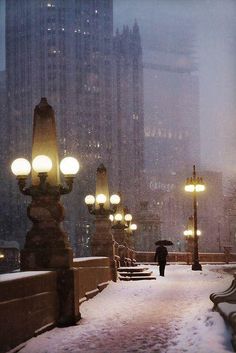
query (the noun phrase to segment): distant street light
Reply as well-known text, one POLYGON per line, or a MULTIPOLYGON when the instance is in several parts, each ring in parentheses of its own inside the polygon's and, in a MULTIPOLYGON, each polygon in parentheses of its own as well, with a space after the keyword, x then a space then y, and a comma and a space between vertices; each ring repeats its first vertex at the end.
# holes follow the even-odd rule
POLYGON ((137 225, 135 223, 131 223, 125 230, 128 236, 128 242, 127 240, 128 245, 132 248, 134 248, 134 234, 137 229, 137 225))
POLYGON ((113 223, 112 228, 114 232, 114 236, 116 241, 121 244, 125 244, 125 243, 129 246, 133 246, 131 239, 131 237, 136 229, 137 229, 137 225, 131 222, 133 218, 126 207, 123 207, 122 204, 119 204, 117 211, 114 215, 109 217, 112 223, 113 223))
POLYGON ((202 270, 202 266, 199 262, 198 245, 197 222, 197 193, 205 190, 205 186, 201 177, 196 177, 196 173, 195 164, 193 167, 193 174, 191 178, 187 178, 185 186, 185 191, 193 193, 193 209, 194 213, 193 218, 193 238, 194 242, 193 251, 193 259, 192 270, 202 270))
MULTIPOLYGON (((193 221, 193 216, 190 216, 188 219, 187 228, 183 233, 185 237, 185 239, 187 243, 187 247, 186 251, 192 253, 192 259, 193 257, 193 242, 194 238, 193 221)), ((201 231, 199 230, 197 230, 197 236, 199 236, 201 235, 201 231)))

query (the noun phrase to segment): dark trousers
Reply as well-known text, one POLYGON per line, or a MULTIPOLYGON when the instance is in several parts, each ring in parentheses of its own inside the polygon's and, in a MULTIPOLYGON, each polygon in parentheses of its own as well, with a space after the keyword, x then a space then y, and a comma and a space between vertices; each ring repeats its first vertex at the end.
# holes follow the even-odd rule
POLYGON ((166 265, 166 261, 159 261, 159 268, 160 276, 164 276, 165 267, 166 265))

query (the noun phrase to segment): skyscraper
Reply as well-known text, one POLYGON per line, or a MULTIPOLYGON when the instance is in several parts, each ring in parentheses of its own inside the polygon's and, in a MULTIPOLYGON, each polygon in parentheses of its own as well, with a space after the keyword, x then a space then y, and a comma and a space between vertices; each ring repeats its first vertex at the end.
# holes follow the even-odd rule
POLYGON ((117 144, 118 170, 119 189, 124 197, 125 202, 132 207, 136 205, 141 196, 141 185, 143 182, 144 156, 144 124, 143 101, 143 66, 141 41, 138 24, 136 22, 131 30, 128 26, 125 26, 121 32, 117 31, 114 40, 115 85, 116 117, 116 125, 118 137, 117 144))
MULTIPOLYGON (((88 193, 93 193, 95 186, 95 170, 101 162, 107 167, 112 191, 121 191, 132 204, 139 193, 143 167, 143 141, 144 137, 143 114, 142 52, 138 25, 113 39, 113 0, 66 0, 21 0, 11 0, 6 2, 6 65, 8 133, 11 142, 7 145, 8 165, 12 159, 23 156, 31 159, 32 118, 34 106, 45 96, 54 109, 56 118, 61 157, 65 155, 73 155, 79 160, 81 167, 74 191, 65 201, 67 211, 65 225, 71 236, 72 245, 76 248, 78 238, 82 244, 89 235, 89 218, 84 202, 84 196, 88 193), (130 81, 126 84, 127 74, 130 81), (120 54, 119 49, 123 48, 120 54)), ((12 223, 11 238, 17 238, 23 244, 26 229, 24 213, 27 201, 17 192, 14 177, 7 176, 12 182, 9 186, 8 194, 11 200, 8 204, 8 213, 15 215, 12 223), (18 234, 13 233, 17 223, 18 234)))
MULTIPOLYGON (((111 176, 113 171, 112 156, 112 141, 114 137, 113 110, 113 86, 112 63, 113 29, 113 9, 112 0, 97 1, 51 0, 24 0, 20 1, 11 0, 6 2, 6 73, 7 91, 8 129, 10 138, 9 153, 9 160, 21 156, 30 158, 32 129, 32 118, 34 106, 38 103, 41 97, 46 97, 55 110, 58 132, 58 137, 61 149, 61 155, 72 154, 80 161, 81 167, 79 186, 77 190, 77 202, 83 203, 83 197, 94 178, 97 166, 100 161, 109 166, 111 176)), ((12 208, 16 207, 16 189, 14 183, 8 193, 12 196, 12 208)), ((74 203, 75 197, 68 202, 68 205, 74 203)), ((75 213, 73 205, 70 215, 75 213)))

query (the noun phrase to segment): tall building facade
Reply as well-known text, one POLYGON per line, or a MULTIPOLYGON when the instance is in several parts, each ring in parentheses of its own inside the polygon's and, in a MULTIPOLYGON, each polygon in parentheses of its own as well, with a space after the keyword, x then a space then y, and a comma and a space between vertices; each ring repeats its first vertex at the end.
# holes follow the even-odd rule
POLYGON ((145 90, 145 169, 147 181, 147 193, 149 202, 159 215, 161 223, 161 236, 175 241, 182 232, 184 215, 183 209, 184 205, 182 196, 184 179, 192 169, 193 164, 200 165, 200 128, 199 105, 199 88, 197 72, 198 68, 194 56, 194 24, 187 25, 176 23, 170 26, 160 25, 156 37, 156 44, 148 48, 144 64, 145 90))
MULTIPOLYGON (((7 102, 7 135, 10 136, 5 163, 9 166, 12 159, 19 157, 31 158, 32 120, 34 106, 39 103, 41 97, 46 97, 55 111, 61 159, 64 155, 72 155, 79 160, 81 167, 73 193, 63 200, 67 210, 64 224, 70 235, 73 248, 78 251, 77 245, 87 247, 83 251, 87 254, 88 239, 92 230, 91 220, 84 203, 84 198, 87 193, 94 193, 96 169, 101 162, 107 167, 110 184, 112 192, 120 190, 127 198, 132 197, 131 203, 139 193, 143 163, 143 148, 144 132, 143 128, 142 55, 139 30, 137 24, 124 36, 113 36, 113 0, 66 0, 21 0, 8 0, 6 4, 6 80, 7 102), (129 85, 124 92, 125 76, 127 72, 130 79, 129 85), (123 42, 123 50, 122 54, 117 51, 117 41, 123 42), (122 114, 118 114, 120 106, 120 96, 122 96, 122 114), (117 60, 113 52, 120 56, 117 60), (124 161, 128 155, 128 161, 124 161)), ((7 214, 15 216, 10 232, 9 239, 17 239, 23 245, 27 226, 25 214, 28 200, 18 192, 14 178, 7 167, 9 181, 8 194, 10 198, 7 214)))
MULTIPOLYGON (((61 158, 65 155, 73 155, 80 161, 81 169, 78 182, 75 186, 75 194, 65 201, 70 207, 67 217, 67 223, 82 222, 86 211, 83 200, 84 196, 94 184, 95 172, 99 163, 103 162, 108 168, 111 178, 114 167, 112 156, 112 142, 115 138, 113 118, 113 76, 112 72, 113 26, 113 7, 112 0, 99 1, 51 0, 25 0, 21 1, 11 0, 6 2, 6 73, 7 95, 8 133, 10 137, 8 165, 11 159, 22 156, 30 158, 31 152, 32 126, 32 119, 34 106, 39 103, 41 97, 46 97, 55 110, 61 158), (75 213, 75 202, 80 204, 81 217, 75 213)), ((9 207, 15 209, 15 214, 21 214, 23 202, 16 189, 14 177, 9 192, 12 197, 12 203, 9 207)), ((78 230, 70 229, 73 233, 78 230)))
POLYGON ((116 115, 117 145, 117 166, 119 189, 122 193, 125 203, 130 207, 137 207, 137 204, 141 198, 141 193, 143 180, 144 162, 144 123, 143 100, 143 66, 141 40, 138 25, 136 21, 132 29, 125 25, 121 32, 117 31, 114 40, 114 53, 115 77, 114 84, 116 115))

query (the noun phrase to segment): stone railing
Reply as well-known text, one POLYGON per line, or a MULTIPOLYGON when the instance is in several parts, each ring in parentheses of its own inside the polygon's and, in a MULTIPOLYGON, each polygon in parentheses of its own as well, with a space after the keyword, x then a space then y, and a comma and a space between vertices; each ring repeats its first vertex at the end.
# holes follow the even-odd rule
POLYGON ((117 262, 117 268, 124 266, 134 266, 136 263, 136 253, 134 249, 132 249, 125 244, 118 244, 116 241, 115 244, 115 258, 117 262))
MULTIPOLYGON (((199 261, 202 263, 223 263, 236 262, 236 254, 234 253, 230 254, 222 253, 199 253, 199 261)), ((192 258, 192 254, 188 252, 169 252, 167 260, 167 262, 171 263, 174 262, 184 263, 188 264, 191 263, 192 258)), ((137 262, 153 263, 155 262, 154 260, 155 252, 148 252, 136 251, 135 253, 135 257, 137 262)))
POLYGON ((214 304, 213 310, 219 312, 229 326, 231 327, 232 331, 232 339, 231 341, 234 349, 236 352, 236 273, 235 273, 231 284, 225 291, 217 293, 213 293, 209 296, 211 300, 214 304))
POLYGON ((81 303, 87 299, 91 298, 108 285, 111 279, 110 264, 109 258, 103 257, 84 258, 74 259, 73 267, 70 271, 70 276, 65 277, 65 282, 62 275, 55 271, 41 271, 21 272, 0 275, 0 353, 5 352, 38 334, 55 326, 60 326, 60 316, 68 314, 76 319, 80 319, 80 313, 79 308, 81 303), (65 314, 61 312, 66 305, 61 305, 61 300, 65 304, 67 298, 70 305, 65 314))

